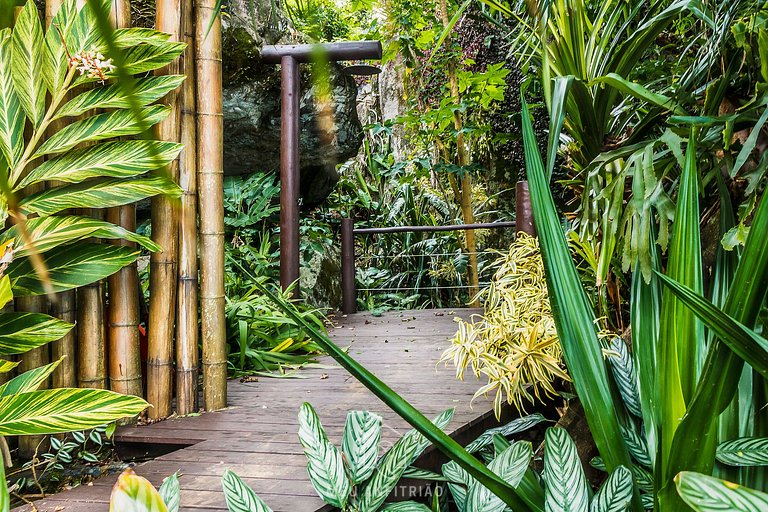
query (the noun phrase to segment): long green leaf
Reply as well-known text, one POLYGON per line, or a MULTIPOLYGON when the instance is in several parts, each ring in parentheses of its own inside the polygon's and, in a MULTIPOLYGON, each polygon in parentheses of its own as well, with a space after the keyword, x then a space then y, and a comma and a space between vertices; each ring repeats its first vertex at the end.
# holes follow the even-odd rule
POLYGON ((103 177, 130 178, 164 166, 177 157, 182 148, 180 144, 160 141, 142 140, 107 142, 68 152, 61 156, 46 161, 32 170, 15 188, 19 190, 33 183, 54 180, 70 183, 82 182, 87 179, 103 177))
POLYGON ((230 260, 253 284, 255 288, 268 297, 280 309, 307 332, 310 337, 338 363, 397 414, 415 428, 444 454, 459 464, 515 510, 522 512, 528 512, 532 510, 516 493, 511 487, 465 450, 454 440, 433 424, 420 412, 372 373, 336 345, 314 325, 298 314, 293 306, 275 294, 266 286, 260 282, 236 260, 230 260))
POLYGON ((222 478, 222 483, 225 498, 229 512, 273 512, 258 495, 234 473, 230 470, 226 470, 222 478))
POLYGON ((622 465, 629 466, 630 458, 621 436, 621 431, 606 369, 594 322, 595 317, 570 254, 536 143, 527 105, 522 97, 523 111, 522 115, 524 144, 534 220, 539 239, 547 280, 547 286, 557 329, 565 360, 576 389, 584 407, 586 417, 597 446, 609 469, 622 465))
POLYGON ((544 472, 543 474, 546 482, 545 508, 546 512, 588 512, 589 498, 589 489, 575 444, 564 429, 557 427, 552 427, 547 430, 545 437, 544 472))
POLYGON ((631 472, 623 466, 619 466, 612 472, 592 499, 590 506, 590 512, 623 512, 630 509, 633 491, 633 482, 631 472))
POLYGON ((60 388, 22 393, 0 398, 0 435, 6 436, 15 435, 40 435, 61 433, 95 428, 104 424, 141 413, 148 405, 142 398, 124 395, 105 390, 60 388))
POLYGON ((628 81, 621 76, 615 73, 608 73, 607 75, 594 79, 592 83, 604 84, 614 88, 624 93, 651 104, 671 111, 678 115, 682 116, 687 115, 684 109, 671 98, 651 91, 640 84, 628 81))
MULTIPOLYGON (((131 248, 89 243, 80 243, 70 247, 60 247, 44 255, 45 264, 48 270, 50 285, 55 293, 86 285, 107 277, 136 260, 140 251, 131 248)), ((49 292, 37 275, 32 263, 28 257, 14 261, 6 271, 11 278, 14 293, 18 295, 39 295, 49 292)))
POLYGON ((76 17, 76 7, 75 0, 64 0, 60 5, 58 10, 54 15, 45 36, 44 57, 44 67, 47 71, 42 75, 47 87, 52 96, 58 95, 64 88, 69 65, 69 60, 67 54, 67 49, 64 43, 76 17))
POLYGON ((11 73, 12 47, 12 39, 10 29, 0 30, 0 154, 11 168, 18 162, 22 155, 24 143, 23 137, 25 118, 20 102, 14 88, 11 73))
POLYGON ((768 378, 768 341, 764 338, 731 317, 689 288, 663 275, 659 275, 662 281, 680 301, 702 320, 709 329, 736 354, 749 364, 765 378, 768 378))
POLYGON ((551 180, 552 175, 559 146, 559 139, 562 129, 565 117, 566 109, 566 104, 571 87, 573 83, 574 77, 571 75, 563 77, 558 77, 554 80, 554 84, 550 109, 550 126, 548 138, 548 146, 547 164, 546 168, 547 180, 551 180))
POLYGON ((42 78, 44 72, 44 43, 43 32, 37 8, 33 1, 28 1, 17 18, 13 31, 12 58, 12 66, 11 73, 16 92, 23 109, 35 128, 39 127, 45 115, 45 101, 46 91, 45 82, 42 78))
POLYGON ((27 371, 17 376, 0 386, 0 397, 9 396, 15 394, 36 391, 40 386, 53 372, 59 365, 63 358, 47 365, 27 371))
MULTIPOLYGON (((79 116, 93 109, 100 109, 115 108, 126 109, 131 107, 131 103, 126 96, 124 87, 118 83, 90 90, 79 95, 60 107, 55 114, 54 119, 65 117, 79 116)), ((185 77, 181 75, 164 75, 148 77, 136 80, 135 87, 133 91, 133 99, 142 107, 154 102, 178 87, 183 81, 185 77)))
POLYGON ((0 355, 4 356, 23 353, 60 339, 72 329, 73 325, 56 318, 40 313, 1 313, 0 318, 0 355))
POLYGON ((159 176, 131 179, 113 179, 89 180, 84 182, 52 188, 27 197, 20 204, 21 209, 28 214, 51 215, 70 208, 105 208, 129 204, 153 196, 163 194, 172 197, 179 197, 181 193, 180 188, 167 178, 159 176))
POLYGON ((349 468, 349 474, 353 484, 358 484, 368 479, 375 469, 378 459, 379 444, 381 437, 382 420, 380 416, 364 411, 350 411, 347 416, 342 439, 342 450, 349 468))
POLYGON ((718 461, 724 464, 732 466, 768 466, 768 438, 762 437, 744 437, 722 443, 717 448, 716 456, 718 461))
POLYGON ((163 43, 151 44, 142 44, 127 49, 122 56, 124 71, 132 75, 135 75, 162 68, 177 59, 186 48, 186 43, 168 41, 163 43))
POLYGON ((50 154, 63 153, 84 142, 91 141, 98 141, 123 136, 140 134, 146 127, 154 125, 166 118, 170 112, 170 107, 159 105, 142 108, 138 119, 132 111, 121 110, 95 115, 70 124, 47 139, 36 151, 34 158, 50 154))
POLYGON ((718 512, 727 511, 750 512, 763 512, 768 509, 768 494, 740 486, 736 484, 694 472, 681 472, 676 478, 677 491, 685 502, 696 512, 718 512))

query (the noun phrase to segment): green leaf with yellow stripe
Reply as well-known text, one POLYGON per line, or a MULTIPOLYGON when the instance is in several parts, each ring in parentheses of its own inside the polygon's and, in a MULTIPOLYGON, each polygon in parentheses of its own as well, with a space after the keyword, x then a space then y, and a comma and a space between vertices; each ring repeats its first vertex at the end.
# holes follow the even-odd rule
POLYGON ((23 135, 25 119, 19 100, 14 88, 11 73, 12 47, 12 38, 10 29, 0 30, 0 154, 11 167, 15 166, 21 157, 23 150, 23 135))
POLYGON ((73 325, 62 320, 40 313, 26 313, 15 312, 0 314, 0 355, 5 356, 23 353, 60 339, 72 329, 73 325))
POLYGON ((39 127, 43 120, 46 108, 45 102, 46 96, 45 82, 42 78, 45 73, 43 63, 44 43, 43 32, 37 8, 34 2, 27 2, 16 21, 13 31, 12 46, 12 58, 11 73, 15 89, 23 109, 27 116, 32 122, 35 128, 39 127))
POLYGON ((17 376, 0 386, 0 397, 10 396, 10 395, 35 391, 40 387, 59 365, 64 357, 54 362, 25 372, 17 376))

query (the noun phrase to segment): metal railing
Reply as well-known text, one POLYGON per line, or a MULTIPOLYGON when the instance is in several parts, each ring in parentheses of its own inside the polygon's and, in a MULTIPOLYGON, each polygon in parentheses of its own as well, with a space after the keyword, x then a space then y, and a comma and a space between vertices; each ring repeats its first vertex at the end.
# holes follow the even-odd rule
POLYGON ((531 234, 535 234, 527 182, 522 181, 517 183, 516 192, 516 221, 507 222, 480 223, 437 226, 399 226, 372 228, 355 228, 353 219, 343 218, 341 224, 342 310, 345 315, 357 312, 357 295, 355 253, 355 236, 362 235, 385 234, 409 232, 425 232, 429 233, 438 232, 465 231, 481 229, 507 229, 511 228, 531 234))

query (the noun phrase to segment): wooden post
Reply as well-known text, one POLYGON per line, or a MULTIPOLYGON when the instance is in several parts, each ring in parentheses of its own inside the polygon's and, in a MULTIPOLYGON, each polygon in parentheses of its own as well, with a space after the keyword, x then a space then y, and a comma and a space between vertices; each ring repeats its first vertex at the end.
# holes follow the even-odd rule
POLYGON ((356 285, 354 231, 354 223, 352 219, 346 218, 342 218, 341 223, 341 233, 342 273, 341 283, 342 287, 342 312, 345 314, 351 314, 356 312, 356 285))
POLYGON ((300 84, 300 74, 298 61, 293 56, 283 56, 281 62, 282 95, 281 100, 281 151, 280 174, 281 189, 280 198, 280 280, 282 288, 286 290, 293 284, 293 297, 300 297, 299 268, 299 192, 300 188, 299 159, 300 84))
MULTIPOLYGON (((143 395, 139 333, 139 299, 137 291, 139 284, 137 265, 134 261, 108 278, 109 311, 108 316, 108 349, 110 389, 120 393, 139 396, 143 395)), ((136 204, 132 204, 107 209, 107 220, 128 230, 136 231, 136 204)), ((112 0, 111 18, 114 28, 125 28, 131 25, 130 0, 112 0)), ((135 247, 135 243, 116 239, 115 245, 135 247)))
POLYGON ((176 343, 176 366, 177 414, 183 415, 195 412, 198 406, 198 279, 197 244, 197 201, 195 99, 194 31, 192 0, 183 0, 181 7, 182 12, 181 23, 183 37, 188 46, 181 60, 182 74, 187 75, 181 91, 181 141, 184 146, 180 158, 180 175, 179 184, 183 191, 180 210, 179 268, 177 295, 176 343))
POLYGON ((200 251, 200 303, 202 334, 202 346, 203 392, 206 410, 216 410, 226 407, 226 379, 227 373, 224 283, 224 224, 223 201, 223 122, 222 99, 221 24, 219 16, 214 19, 215 0, 198 0, 196 8, 196 33, 195 50, 197 85, 197 132, 199 225, 200 251))
POLYGON ((524 232, 532 236, 536 236, 536 232, 534 224, 532 206, 530 200, 530 195, 527 181, 518 181, 516 185, 516 232, 524 232))
MULTIPOLYGON (((178 235, 178 212, 171 198, 161 195, 151 198, 152 237, 162 248, 161 252, 153 253, 150 258, 150 293, 148 339, 147 382, 147 401, 153 406, 148 411, 149 417, 157 419, 168 417, 172 412, 173 368, 173 344, 176 306, 178 235)), ((180 0, 161 0, 157 2, 156 29, 171 34, 171 40, 180 40, 180 0)), ((156 125, 155 134, 159 140, 178 142, 180 138, 180 112, 177 93, 171 92, 163 101, 171 107, 171 113, 167 118, 156 125)), ((179 160, 174 160, 163 172, 172 181, 179 182, 179 160)), ((176 61, 157 71, 159 75, 178 74, 180 62, 176 61)))

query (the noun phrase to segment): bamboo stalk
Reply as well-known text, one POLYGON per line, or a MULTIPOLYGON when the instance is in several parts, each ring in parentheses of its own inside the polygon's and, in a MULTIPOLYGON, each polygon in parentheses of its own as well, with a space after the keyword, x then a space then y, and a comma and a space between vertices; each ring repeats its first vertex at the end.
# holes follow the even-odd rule
POLYGON ((181 31, 188 46, 181 60, 182 73, 187 76, 181 90, 181 141, 184 146, 180 157, 179 184, 183 191, 180 209, 179 271, 177 295, 176 350, 176 410, 179 415, 194 413, 198 407, 198 273, 197 250, 197 204, 195 90, 193 0, 183 0, 181 7, 181 31))
MULTIPOLYGON (((478 264, 475 234, 473 230, 466 230, 465 235, 465 245, 469 257, 468 268, 469 292, 471 299, 470 306, 479 307, 477 296, 479 289, 479 283, 478 264)), ((461 182, 460 205, 464 224, 474 224, 474 214, 472 204, 472 179, 468 172, 464 172, 461 182)), ((454 126, 457 133, 457 162, 460 167, 466 167, 469 163, 469 159, 462 130, 462 120, 457 108, 454 112, 454 126)), ((460 104, 460 94, 458 84, 455 59, 451 59, 448 63, 448 74, 451 96, 455 104, 460 104)), ((448 28, 450 24, 447 9, 446 0, 439 0, 439 13, 444 27, 448 28)), ((449 32, 445 42, 446 47, 451 47, 451 37, 449 32)))
MULTIPOLYGON (((50 351, 52 360, 58 360, 64 358, 54 372, 52 376, 52 384, 54 388, 77 387, 76 358, 76 327, 75 327, 61 339, 52 343, 50 351)), ((76 306, 75 289, 57 293, 51 303, 51 315, 70 323, 76 323, 76 306)), ((50 30, 51 21, 62 5, 62 0, 46 0, 45 15, 46 27, 50 30)), ((56 133, 67 125, 64 119, 51 122, 50 134, 56 133)), ((54 181, 53 186, 63 184, 54 181)))
POLYGON ((221 50, 221 18, 213 19, 216 0, 198 0, 196 11, 197 114, 198 200, 200 206, 200 292, 202 335, 203 394, 206 410, 216 410, 226 407, 226 374, 227 370, 226 351, 224 277, 223 155, 222 73, 221 50))
MULTIPOLYGON (((108 322, 108 343, 109 377, 110 389, 119 393, 142 396, 143 392, 142 384, 139 333, 138 276, 137 265, 134 261, 108 278, 108 295, 109 299, 108 322)), ((132 231, 136 230, 136 204, 131 204, 108 209, 106 215, 108 221, 132 231)), ((111 18, 114 28, 128 28, 131 24, 130 7, 130 0, 112 0, 111 18)), ((135 243, 117 239, 113 245, 136 247, 135 243)))
MULTIPOLYGON (((152 238, 162 247, 162 251, 151 255, 150 266, 149 345, 147 367, 147 401, 154 406, 148 410, 150 418, 164 418, 172 414, 173 370, 173 344, 176 296, 178 237, 178 212, 172 200, 162 195, 151 199, 152 238)), ((180 0, 161 0, 157 2, 156 25, 158 30, 171 34, 171 40, 180 40, 180 0)), ((170 116, 155 127, 155 134, 158 139, 168 141, 180 141, 180 119, 178 94, 171 92, 163 101, 172 107, 170 116)), ((179 178, 179 164, 176 159, 162 172, 176 183, 179 178)), ((178 74, 180 64, 176 61, 158 71, 158 74, 178 74)))

